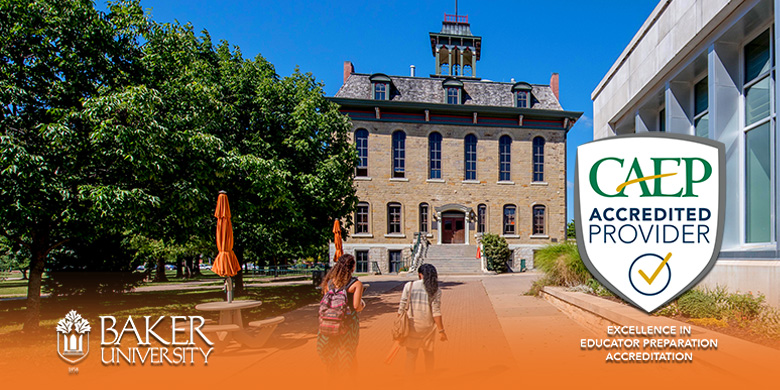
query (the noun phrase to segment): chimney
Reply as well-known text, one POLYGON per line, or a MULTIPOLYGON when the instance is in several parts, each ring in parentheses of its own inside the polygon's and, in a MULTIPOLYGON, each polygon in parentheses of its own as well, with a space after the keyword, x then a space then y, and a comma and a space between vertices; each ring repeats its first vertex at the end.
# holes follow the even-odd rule
POLYGON ((343 74, 343 82, 345 83, 352 73, 356 72, 355 71, 353 64, 349 61, 345 61, 344 63, 343 74))
POLYGON ((550 86, 554 95, 555 95, 556 99, 560 100, 559 97, 559 74, 557 73, 552 73, 550 81, 550 86))
POLYGON ((416 75, 416 69, 415 65, 410 65, 410 75, 411 77, 415 77, 416 75))

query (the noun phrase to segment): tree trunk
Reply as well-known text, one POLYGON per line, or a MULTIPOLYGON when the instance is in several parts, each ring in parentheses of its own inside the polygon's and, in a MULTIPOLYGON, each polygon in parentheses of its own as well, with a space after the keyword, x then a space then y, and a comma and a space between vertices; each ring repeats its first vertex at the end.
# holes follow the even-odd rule
MULTIPOLYGON (((236 295, 240 295, 244 293, 243 270, 242 270, 237 273, 234 278, 235 282, 234 293, 236 295)), ((243 248, 239 249, 233 249, 239 262, 240 267, 243 268, 244 260, 244 252, 243 248)))
POLYGON ((157 268, 155 276, 153 281, 156 282, 167 282, 168 280, 165 273, 165 261, 163 257, 159 257, 157 260, 157 268))
POLYGON ((192 275, 193 277, 198 276, 202 276, 202 274, 200 270, 201 256, 199 255, 194 255, 192 259, 193 261, 192 275))
POLYGON ((186 270, 185 277, 189 279, 193 277, 193 258, 189 256, 185 259, 185 264, 186 270))
POLYGON ((22 274, 22 280, 26 280, 28 279, 27 272, 28 270, 25 268, 20 268, 19 270, 22 274))
POLYGON ((181 256, 177 256, 176 259, 176 278, 179 279, 183 278, 185 276, 183 270, 183 262, 181 256))
POLYGON ((42 276, 45 268, 45 260, 48 250, 45 244, 39 244, 33 243, 32 254, 29 270, 29 276, 26 309, 26 315, 23 327, 24 332, 36 331, 39 329, 40 313, 42 276))

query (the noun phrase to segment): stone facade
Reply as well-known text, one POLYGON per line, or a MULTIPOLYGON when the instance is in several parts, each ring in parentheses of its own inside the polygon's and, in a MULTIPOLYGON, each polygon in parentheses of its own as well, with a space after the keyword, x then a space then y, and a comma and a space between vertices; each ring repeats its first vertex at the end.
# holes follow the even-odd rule
POLYGON ((553 74, 550 85, 493 82, 472 77, 434 75, 428 77, 373 75, 356 73, 351 61, 344 64, 344 83, 332 100, 341 106, 341 112, 351 117, 354 137, 357 131, 368 134, 364 149, 358 148, 368 164, 360 169, 354 180, 359 202, 368 205, 367 232, 357 232, 354 223, 344 242, 345 253, 368 253, 369 271, 391 272, 409 264, 413 245, 420 231, 430 244, 425 254, 439 260, 474 261, 479 233, 478 213, 480 204, 485 208, 484 232, 503 235, 513 251, 512 267, 518 269, 523 258, 528 268, 533 268, 533 251, 544 245, 564 240, 566 228, 566 134, 582 113, 564 111, 558 100, 558 74, 553 74), (441 135, 441 178, 430 178, 429 136, 434 132, 441 135), (500 157, 499 138, 510 137, 510 178, 499 181, 500 157), (476 136, 476 179, 466 180, 466 136, 476 136), (404 174, 394 171, 393 133, 404 132, 404 174), (534 180, 534 139, 543 138, 543 178, 534 180), (398 232, 389 233, 390 204, 400 205, 400 228, 398 232), (514 233, 504 234, 504 206, 515 206, 514 233), (542 231, 534 232, 534 207, 544 207, 542 231), (427 226, 421 226, 420 204, 427 204, 427 226), (463 251, 443 250, 443 245, 468 245, 463 251), (401 264, 390 262, 390 255, 397 256, 401 250, 401 264), (451 99, 454 91, 458 99, 451 99))

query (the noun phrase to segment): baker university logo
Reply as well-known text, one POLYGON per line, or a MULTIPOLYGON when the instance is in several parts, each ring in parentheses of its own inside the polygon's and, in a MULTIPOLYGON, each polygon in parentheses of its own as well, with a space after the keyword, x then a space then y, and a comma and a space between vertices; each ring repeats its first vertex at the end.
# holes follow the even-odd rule
POLYGON ((86 357, 89 351, 89 336, 91 329, 89 322, 74 310, 71 310, 65 317, 59 321, 56 328, 57 334, 57 345, 59 357, 72 364, 77 363, 86 357))
POLYGON ((663 133, 645 133, 608 138, 587 143, 578 148, 576 165, 575 212, 578 248, 584 263, 596 279, 617 295, 647 312, 651 312, 669 302, 698 283, 715 264, 722 241, 725 198, 725 146, 718 142, 691 136, 663 133))

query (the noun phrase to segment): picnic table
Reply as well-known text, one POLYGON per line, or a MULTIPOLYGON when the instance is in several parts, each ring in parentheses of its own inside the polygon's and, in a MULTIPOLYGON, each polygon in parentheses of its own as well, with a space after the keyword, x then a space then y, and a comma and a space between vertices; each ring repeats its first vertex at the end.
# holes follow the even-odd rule
POLYGON ((196 305, 196 310, 213 312, 217 310, 220 314, 219 325, 213 327, 215 332, 226 333, 224 339, 220 337, 221 341, 226 343, 232 340, 250 348, 261 348, 268 339, 270 335, 279 323, 283 322, 284 317, 280 317, 249 323, 250 327, 262 329, 260 333, 256 335, 247 332, 244 326, 241 311, 243 309, 248 309, 261 306, 263 302, 254 300, 242 300, 229 302, 224 301, 204 303, 196 305))

